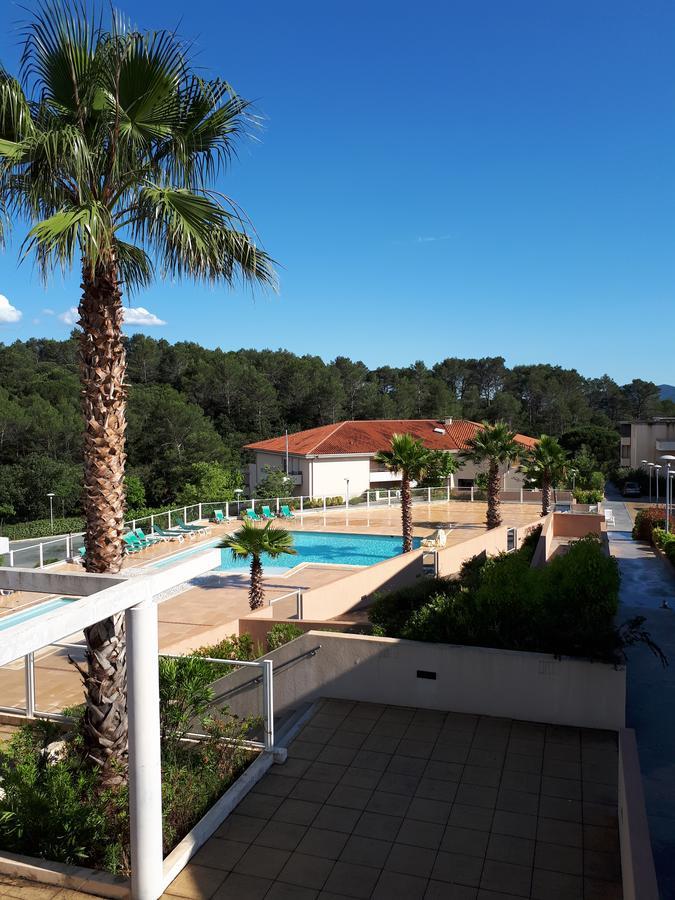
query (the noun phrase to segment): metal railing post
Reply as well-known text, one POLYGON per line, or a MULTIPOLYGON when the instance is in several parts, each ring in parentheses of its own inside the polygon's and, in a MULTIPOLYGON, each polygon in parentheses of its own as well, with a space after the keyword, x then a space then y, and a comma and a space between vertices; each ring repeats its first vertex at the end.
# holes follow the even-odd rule
POLYGON ((183 509, 183 521, 187 523, 187 517, 188 519, 187 513, 187 509, 186 505, 183 509))
POLYGON ((26 715, 29 718, 35 718, 35 681, 34 658, 34 652, 28 652, 24 658, 24 663, 26 715))
POLYGON ((301 590, 297 590, 297 602, 296 606, 297 616, 299 620, 303 620, 304 616, 303 594, 301 590))
POLYGON ((264 745, 266 751, 272 751, 274 747, 274 714, 273 691, 273 661, 268 659, 262 660, 263 672, 263 707, 264 729, 264 745))
POLYGON ((131 525, 131 529, 134 533, 136 530, 136 519, 133 519, 131 525))
POLYGON ((167 513, 167 517, 168 529, 171 529, 171 513, 170 509, 167 513))
POLYGON ((370 490, 366 491, 366 500, 367 510, 369 510, 370 506, 370 490))
POLYGON ((473 502, 474 500, 474 486, 472 485, 470 489, 470 501, 473 502))
POLYGON ((279 515, 280 509, 280 499, 278 496, 276 499, 276 514, 279 515))
POLYGON ((44 552, 43 545, 41 542, 39 545, 39 564, 40 568, 42 568, 44 564, 44 552))
POLYGON ((446 486, 447 502, 451 501, 450 500, 450 487, 448 483, 446 486))
POLYGON ((151 532, 154 532, 154 515, 153 513, 150 517, 150 528, 151 532))
POLYGON ((252 498, 251 500, 251 504, 250 509, 253 511, 255 511, 255 499, 252 498))
POLYGON ((300 504, 299 509, 301 515, 303 512, 303 503, 304 499, 302 495, 300 497, 300 504))
POLYGON ((10 549, 9 554, 9 563, 10 567, 14 567, 14 551, 10 549))
POLYGON ((229 519, 229 501, 226 501, 225 504, 225 515, 226 519, 229 519))
POLYGON ((430 503, 431 501, 431 487, 427 488, 427 502, 430 503))
POLYGON ((324 495, 323 500, 323 511, 324 517, 326 514, 326 498, 324 495))
POLYGON ((388 507, 391 507, 391 490, 389 489, 388 488, 387 493, 388 507))
POLYGON ((520 503, 523 504, 524 502, 524 492, 522 486, 520 489, 520 503))
POLYGON ((66 537, 66 559, 70 559, 72 556, 71 537, 69 533, 66 537))

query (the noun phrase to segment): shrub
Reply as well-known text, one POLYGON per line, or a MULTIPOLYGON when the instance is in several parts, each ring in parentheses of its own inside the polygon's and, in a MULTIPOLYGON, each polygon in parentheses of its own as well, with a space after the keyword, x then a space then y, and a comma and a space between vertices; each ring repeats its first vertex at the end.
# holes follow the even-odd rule
MULTIPOLYGON (((247 661, 255 660, 262 655, 263 651, 260 645, 254 643, 250 634, 246 633, 240 635, 231 635, 212 645, 206 645, 191 652, 196 656, 247 661)), ((213 679, 221 677, 236 668, 227 664, 207 663, 213 679)))
POLYGON ((375 600, 368 610, 368 615, 371 622, 382 636, 398 637, 413 612, 421 607, 437 594, 445 594, 452 590, 451 582, 446 579, 420 579, 416 584, 386 593, 377 595, 375 600))
POLYGON ((665 525, 665 511, 664 507, 655 507, 644 508, 637 511, 634 526, 632 530, 632 539, 652 542, 652 533, 655 528, 663 528, 665 525))
POLYGON ((604 491, 599 489, 586 489, 576 488, 573 493, 574 498, 578 503, 585 504, 599 504, 604 498, 604 491))
POLYGON ((292 622, 286 623, 276 623, 267 634, 268 650, 271 652, 302 635, 305 632, 292 622))

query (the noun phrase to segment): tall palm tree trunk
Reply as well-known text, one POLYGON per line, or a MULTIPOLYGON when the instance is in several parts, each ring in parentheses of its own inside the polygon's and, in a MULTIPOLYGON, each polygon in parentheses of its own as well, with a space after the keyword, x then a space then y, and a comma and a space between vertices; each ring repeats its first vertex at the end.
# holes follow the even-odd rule
MULTIPOLYGON (((116 573, 121 569, 123 557, 124 481, 126 419, 125 354, 121 336, 122 316, 121 295, 114 266, 98 268, 93 275, 83 266, 83 292, 79 308, 81 401, 85 424, 84 437, 84 458, 85 568, 90 573, 116 573)), ((113 785, 125 780, 128 739, 126 650, 124 618, 122 614, 98 623, 85 630, 87 645, 87 667, 81 670, 86 693, 84 736, 89 756, 101 766, 103 786, 113 785)))
POLYGON ((542 477, 542 507, 541 516, 544 517, 549 513, 551 505, 551 483, 548 477, 542 477))
POLYGON ((491 462, 489 467, 488 476, 487 509, 487 515, 486 522, 488 530, 498 527, 502 524, 502 520, 500 510, 500 480, 499 467, 496 462, 491 462))
POLYGON ((249 598, 250 608, 253 610, 263 607, 264 602, 263 567, 260 555, 253 554, 251 562, 249 598))
POLYGON ((403 552, 411 552, 413 547, 412 497, 411 496, 410 479, 403 473, 401 484, 401 510, 402 524, 403 552))

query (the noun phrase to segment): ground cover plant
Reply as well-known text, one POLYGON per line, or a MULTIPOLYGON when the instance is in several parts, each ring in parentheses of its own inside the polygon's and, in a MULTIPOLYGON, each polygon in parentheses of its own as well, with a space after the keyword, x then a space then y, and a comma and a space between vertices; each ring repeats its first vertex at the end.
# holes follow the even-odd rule
POLYGON ((619 575, 616 561, 606 554, 596 536, 588 536, 571 544, 567 553, 552 560, 541 569, 530 566, 538 534, 533 533, 517 551, 492 557, 478 556, 466 562, 457 578, 434 579, 378 597, 369 611, 369 617, 379 634, 414 640, 552 653, 618 664, 623 663, 625 647, 637 642, 647 643, 656 655, 661 655, 642 627, 643 619, 639 617, 617 626, 615 620, 618 611, 619 575))

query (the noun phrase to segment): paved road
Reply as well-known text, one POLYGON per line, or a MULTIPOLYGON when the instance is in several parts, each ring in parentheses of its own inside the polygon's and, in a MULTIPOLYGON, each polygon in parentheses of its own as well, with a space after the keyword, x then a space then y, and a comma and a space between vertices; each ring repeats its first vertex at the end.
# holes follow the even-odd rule
POLYGON ((656 555, 649 545, 631 540, 630 518, 622 501, 611 501, 617 525, 608 529, 611 553, 617 558, 622 578, 620 599, 622 620, 634 615, 643 615, 652 637, 671 661, 666 670, 646 648, 639 646, 630 651, 627 672, 627 722, 636 732, 654 855, 662 900, 675 900, 675 571, 669 563, 656 555), (671 609, 661 608, 665 600, 671 609))

